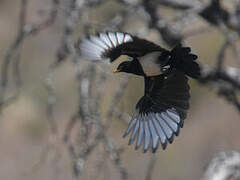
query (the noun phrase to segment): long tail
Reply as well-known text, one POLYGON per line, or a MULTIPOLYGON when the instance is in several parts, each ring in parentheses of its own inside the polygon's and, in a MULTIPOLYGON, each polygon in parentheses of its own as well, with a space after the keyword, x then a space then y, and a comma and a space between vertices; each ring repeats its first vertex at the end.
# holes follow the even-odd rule
POLYGON ((182 47, 181 43, 174 48, 172 50, 170 53, 171 57, 169 61, 169 65, 172 67, 182 71, 187 75, 190 77, 197 79, 200 78, 200 67, 196 60, 198 58, 197 55, 190 53, 191 52, 191 48, 189 47, 182 47))

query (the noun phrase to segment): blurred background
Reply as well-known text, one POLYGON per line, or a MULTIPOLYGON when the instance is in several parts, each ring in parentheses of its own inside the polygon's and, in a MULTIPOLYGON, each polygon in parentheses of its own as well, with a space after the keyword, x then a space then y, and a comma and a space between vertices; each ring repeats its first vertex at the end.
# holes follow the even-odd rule
POLYGON ((239 54, 240 4, 238 0, 200 0, 196 1, 186 0, 88 0, 0 0, 0 102, 0 179, 10 180, 51 179, 65 180, 70 179, 153 179, 186 180, 201 179, 210 161, 215 153, 225 151, 240 151, 239 131, 240 115, 239 91, 240 87, 240 58, 239 54), (190 109, 179 137, 175 137, 174 143, 168 146, 165 151, 159 149, 154 155, 150 152, 135 151, 133 146, 127 146, 128 139, 121 138, 135 109, 135 104, 143 93, 143 79, 125 74, 112 75, 112 69, 127 57, 121 57, 119 61, 110 66, 106 64, 89 62, 82 58, 78 50, 78 41, 87 34, 105 30, 118 31, 125 31, 157 43, 166 48, 170 49, 180 42, 191 47, 193 52, 199 56, 198 60, 203 68, 202 80, 197 82, 190 79, 191 93, 190 109))

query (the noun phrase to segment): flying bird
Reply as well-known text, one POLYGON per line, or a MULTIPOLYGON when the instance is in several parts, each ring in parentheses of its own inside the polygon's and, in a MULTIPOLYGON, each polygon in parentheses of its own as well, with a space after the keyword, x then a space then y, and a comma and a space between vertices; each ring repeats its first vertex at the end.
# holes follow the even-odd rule
POLYGON ((172 143, 175 136, 179 135, 180 128, 182 128, 185 119, 189 108, 189 100, 190 96, 187 76, 196 79, 200 77, 200 68, 197 62, 196 63, 197 56, 191 53, 191 49, 188 47, 184 47, 180 44, 178 45, 170 51, 152 42, 127 33, 119 32, 106 32, 95 35, 91 35, 80 42, 79 47, 81 55, 92 61, 103 61, 112 62, 122 55, 126 55, 133 59, 120 63, 113 73, 122 72, 129 73, 144 77, 145 88, 143 97, 138 102, 136 106, 136 110, 123 137, 127 136, 131 133, 129 141, 130 146, 136 139, 136 144, 135 148, 138 149, 142 144, 144 153, 151 148, 153 153, 158 149, 160 143, 163 149, 165 149, 168 143, 172 143))

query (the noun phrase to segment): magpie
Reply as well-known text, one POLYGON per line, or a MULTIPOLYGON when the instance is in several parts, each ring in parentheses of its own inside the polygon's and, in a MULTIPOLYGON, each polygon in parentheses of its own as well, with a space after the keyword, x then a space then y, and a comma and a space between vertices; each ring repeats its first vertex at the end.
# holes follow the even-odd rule
POLYGON ((143 146, 143 153, 151 149, 153 153, 158 149, 160 143, 164 151, 168 143, 172 143, 175 136, 179 135, 180 128, 182 128, 189 108, 190 89, 187 76, 196 79, 200 78, 200 68, 198 63, 196 62, 197 56, 191 53, 190 47, 184 47, 180 44, 175 47, 170 51, 152 42, 124 32, 103 32, 96 35, 90 35, 79 43, 78 47, 82 56, 93 61, 103 61, 112 62, 122 55, 127 55, 132 59, 120 63, 113 73, 122 72, 129 73, 144 77, 145 88, 143 97, 138 102, 136 106, 136 110, 123 137, 127 136, 131 133, 129 141, 130 146, 135 140, 136 142, 135 150, 142 146, 143 146))

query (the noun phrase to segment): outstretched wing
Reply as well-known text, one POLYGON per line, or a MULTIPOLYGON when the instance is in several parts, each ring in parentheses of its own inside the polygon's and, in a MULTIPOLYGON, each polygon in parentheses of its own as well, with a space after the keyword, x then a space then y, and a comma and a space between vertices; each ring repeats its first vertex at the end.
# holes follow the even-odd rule
POLYGON ((139 57, 144 55, 147 53, 156 51, 160 51, 164 50, 164 49, 157 45, 149 41, 142 39, 139 38, 130 34, 121 32, 108 32, 104 33, 99 33, 98 35, 94 36, 91 35, 87 38, 81 41, 79 46, 81 54, 90 60, 94 60, 98 61, 105 60, 112 62, 122 55, 127 55, 131 57, 139 57))
POLYGON ((160 142, 164 150, 166 148, 167 142, 172 143, 173 141, 174 135, 178 136, 180 127, 183 127, 183 121, 186 117, 187 111, 189 107, 189 97, 190 99, 188 80, 184 73, 176 70, 167 75, 161 75, 153 77, 145 77, 145 94, 139 101, 136 106, 136 110, 130 123, 128 128, 123 136, 126 137, 132 131, 129 141, 129 145, 133 143, 137 137, 136 144, 136 150, 143 144, 143 148, 145 153, 149 148, 152 148, 152 152, 156 151, 160 142))

